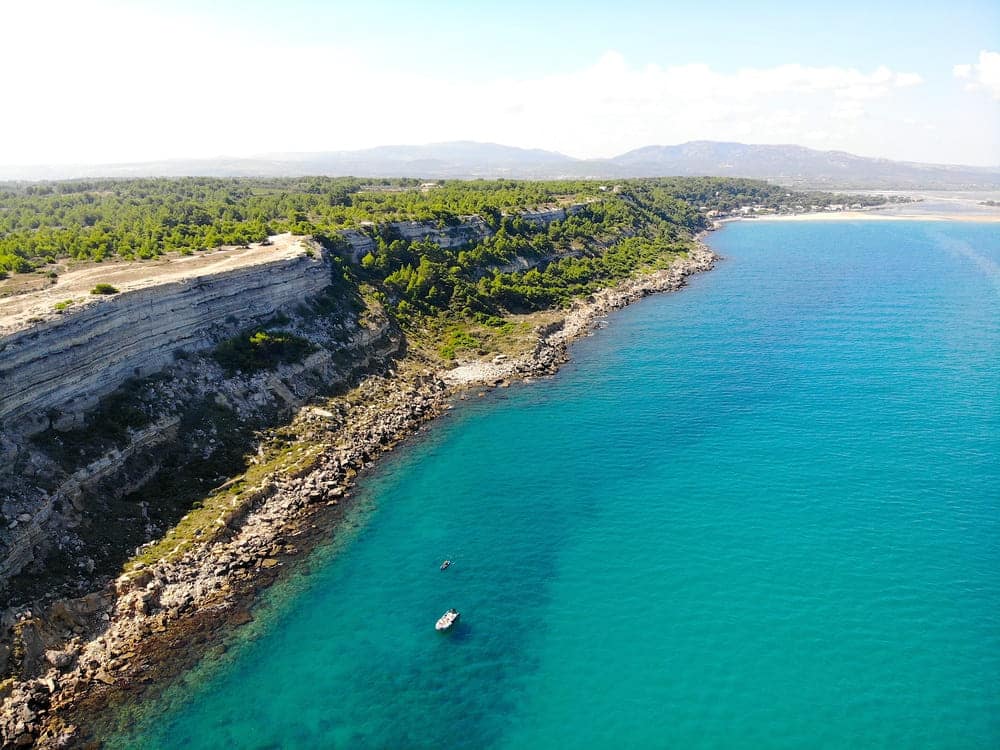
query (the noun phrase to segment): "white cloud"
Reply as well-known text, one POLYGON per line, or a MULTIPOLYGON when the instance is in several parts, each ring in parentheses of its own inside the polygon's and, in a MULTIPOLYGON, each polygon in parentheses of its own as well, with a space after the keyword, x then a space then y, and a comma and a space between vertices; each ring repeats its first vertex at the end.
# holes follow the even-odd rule
POLYGON ((983 51, 979 53, 979 63, 954 65, 953 70, 954 77, 967 81, 965 88, 971 91, 986 91, 995 99, 1000 100, 1000 52, 983 51))
POLYGON ((827 129, 830 120, 858 120, 865 115, 865 102, 890 97, 895 90, 920 83, 920 77, 912 73, 899 73, 883 67, 867 72, 841 67, 813 67, 791 64, 765 68, 748 68, 729 73, 717 71, 705 64, 630 67, 620 53, 608 52, 590 67, 568 73, 528 80, 507 81, 487 89, 487 93, 508 105, 516 101, 519 117, 505 117, 503 112, 487 116, 475 126, 488 129, 496 140, 511 142, 513 134, 534 143, 583 155, 605 155, 639 145, 698 139, 730 139, 766 142, 803 140, 806 133, 827 129))
MULTIPOLYGON (((880 67, 866 71, 848 67, 790 64, 723 72, 703 63, 636 66, 616 51, 607 52, 589 66, 568 72, 515 79, 485 79, 473 85, 419 73, 419 58, 411 70, 382 70, 378 50, 293 45, 243 30, 206 25, 203 17, 158 14, 124 2, 37 2, 0 5, 0 26, 9 32, 0 53, 0 69, 5 70, 5 102, 11 103, 0 122, 0 163, 124 161, 183 156, 249 155, 262 152, 349 149, 384 144, 471 139, 554 149, 578 156, 607 156, 642 145, 700 139, 782 142, 865 151, 859 136, 873 104, 923 82, 919 74, 880 67)), ((990 60, 981 55, 975 74, 982 80, 990 60)))

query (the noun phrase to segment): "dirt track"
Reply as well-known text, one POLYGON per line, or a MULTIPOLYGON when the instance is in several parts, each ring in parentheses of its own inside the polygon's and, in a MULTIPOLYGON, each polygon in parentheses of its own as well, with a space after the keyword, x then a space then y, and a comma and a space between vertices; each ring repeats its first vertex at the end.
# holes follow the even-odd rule
MULTIPOLYGON (((239 268, 286 259, 304 253, 307 247, 302 237, 285 234, 272 237, 270 245, 255 244, 248 247, 227 247, 214 251, 185 256, 175 254, 148 261, 116 261, 85 264, 62 274, 44 287, 0 297, 0 336, 25 327, 38 319, 44 319, 56 314, 55 305, 71 299, 74 307, 98 302, 104 298, 88 293, 97 283, 109 283, 122 292, 191 278, 216 274, 239 268)), ((23 281, 16 276, 0 283, 0 295, 14 291, 14 285, 23 281)))

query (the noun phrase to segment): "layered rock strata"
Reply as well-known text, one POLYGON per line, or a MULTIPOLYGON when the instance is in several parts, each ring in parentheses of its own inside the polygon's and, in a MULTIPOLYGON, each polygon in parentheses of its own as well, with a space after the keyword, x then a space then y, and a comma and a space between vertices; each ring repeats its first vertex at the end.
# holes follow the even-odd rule
MULTIPOLYGON (((195 355, 181 359, 135 388, 131 401, 148 414, 149 423, 126 431, 104 447, 100 447, 101 426, 87 423, 62 430, 49 429, 32 440, 10 441, 4 473, 0 473, 0 508, 7 525, 0 527, 0 598, 8 598, 9 579, 55 552, 77 561, 65 575, 84 574, 103 553, 90 550, 85 527, 99 522, 123 540, 135 536, 128 524, 148 525, 132 503, 121 507, 117 500, 140 489, 167 464, 182 466, 187 462, 210 463, 217 454, 225 456, 228 443, 241 440, 252 443, 254 430, 281 421, 318 393, 328 392, 373 363, 381 363, 399 348, 400 339, 385 316, 371 310, 363 326, 346 299, 339 309, 305 317, 293 311, 283 320, 283 328, 309 341, 316 349, 302 359, 257 372, 227 373, 211 356, 195 355), (78 455, 77 445, 88 451, 78 455)), ((36 589, 27 578, 18 587, 28 593, 36 589)), ((154 536, 165 529, 153 524, 146 536, 154 536)), ((50 575, 46 585, 54 587, 63 581, 50 575)))
POLYGON ((50 427, 50 416, 79 415, 128 378, 146 376, 163 368, 183 353, 203 349, 240 330, 319 293, 330 284, 330 266, 319 253, 125 292, 0 338, 0 425, 4 431, 35 433, 50 427))
MULTIPOLYGON (((157 446, 174 440, 182 411, 171 397, 156 402, 161 413, 151 426, 131 431, 128 443, 79 465, 67 475, 31 447, 28 437, 48 431, 69 432, 86 427, 86 413, 127 380, 171 369, 174 378, 199 385, 188 388, 185 397, 190 403, 215 390, 245 418, 274 403, 288 409, 319 390, 311 386, 293 394, 277 377, 244 385, 254 394, 252 403, 240 405, 215 367, 186 363, 186 356, 209 348, 247 328, 296 307, 323 292, 330 283, 330 262, 324 251, 304 238, 280 237, 284 255, 268 261, 263 247, 243 260, 247 264, 160 283, 150 278, 109 298, 92 298, 57 315, 51 313, 30 327, 8 328, 0 338, 0 460, 5 468, 0 473, 0 584, 52 550, 54 538, 77 522, 87 503, 84 497, 108 483, 130 463, 142 462, 157 446)), ((429 240, 449 249, 475 243, 493 234, 486 222, 473 215, 456 224, 397 222, 389 231, 410 241, 429 240)), ((340 377, 331 371, 331 357, 354 358, 368 345, 364 341, 324 342, 308 334, 322 349, 300 368, 318 382, 335 383, 340 377)), ((357 260, 375 247, 372 237, 355 229, 342 232, 352 258, 357 260)), ((523 217, 539 226, 567 217, 567 208, 526 212, 523 217)), ((149 469, 117 485, 118 495, 137 487, 154 474, 159 464, 152 460, 149 469)), ((524 270, 542 261, 515 259, 509 270, 524 270)), ((73 538, 56 543, 61 550, 73 547, 73 538)), ((354 334, 363 338, 371 333, 361 327, 354 334)), ((304 375, 291 372, 300 382, 304 375)))
MULTIPOLYGON (((444 249, 455 249, 471 243, 478 243, 496 233, 480 216, 466 216, 459 222, 454 224, 410 221, 390 223, 388 232, 408 241, 430 240, 444 249)), ((553 222, 563 220, 582 211, 586 205, 582 203, 561 207, 553 207, 519 212, 515 215, 540 228, 544 228, 553 222)), ((376 244, 371 235, 359 230, 345 230, 340 233, 349 247, 348 253, 352 260, 357 263, 367 254, 376 250, 376 244)))

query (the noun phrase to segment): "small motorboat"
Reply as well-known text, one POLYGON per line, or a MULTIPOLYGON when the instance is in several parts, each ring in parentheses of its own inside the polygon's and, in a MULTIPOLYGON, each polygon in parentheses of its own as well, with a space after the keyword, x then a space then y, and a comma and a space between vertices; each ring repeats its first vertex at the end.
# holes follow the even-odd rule
POLYGON ((445 631, 449 629, 458 621, 460 614, 455 608, 450 609, 439 618, 434 628, 439 631, 445 631))
POLYGON ((445 570, 452 564, 451 560, 446 559, 442 563, 440 567, 440 570, 445 570))

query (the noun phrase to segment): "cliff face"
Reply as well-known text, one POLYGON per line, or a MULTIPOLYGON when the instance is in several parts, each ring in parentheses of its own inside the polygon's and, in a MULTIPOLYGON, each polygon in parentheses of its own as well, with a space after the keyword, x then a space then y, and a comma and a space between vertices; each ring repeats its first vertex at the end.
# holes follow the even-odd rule
POLYGON ((562 220, 572 215, 579 213, 585 206, 585 204, 574 204, 564 207, 546 208, 523 212, 521 216, 524 220, 537 226, 545 227, 552 222, 562 220))
MULTIPOLYGON (((445 249, 454 249, 469 243, 478 243, 493 235, 494 231, 480 216, 466 216, 461 223, 440 226, 436 223, 408 221, 392 223, 389 231, 408 241, 418 241, 428 239, 445 249)), ((543 228, 556 221, 560 221, 579 212, 585 208, 585 204, 573 204, 566 207, 555 207, 524 211, 517 214, 521 218, 530 223, 543 228)), ((356 230, 346 230, 340 233, 350 246, 349 254, 354 262, 358 262, 368 253, 376 250, 376 243, 370 235, 356 230)))
POLYGON ((330 283, 330 268, 321 256, 303 256, 127 292, 0 338, 0 423, 6 431, 15 425, 29 434, 48 428, 51 410, 78 415, 130 377, 150 375, 172 362, 178 353, 200 349, 318 293, 330 283))
MULTIPOLYGON (((218 341, 321 292, 328 285, 330 270, 321 253, 282 259, 139 288, 81 306, 71 307, 65 313, 0 336, 0 431, 34 434, 52 426, 72 426, 100 398, 129 378, 147 376, 172 363, 179 353, 205 349, 218 341)), ((396 222, 389 231, 409 241, 429 240, 447 249, 481 241, 494 233, 482 218, 473 216, 459 223, 441 226, 430 222, 396 222)), ((355 262, 376 247, 373 239, 363 232, 348 230, 341 233, 355 262)), ((532 223, 544 226, 579 210, 580 206, 524 212, 521 216, 532 223)), ((532 265, 515 263, 512 268, 532 265)))
MULTIPOLYGON (((34 440, 12 441, 4 458, 13 472, 0 471, 0 512, 6 523, 0 526, 0 592, 8 580, 28 568, 38 573, 45 558, 54 551, 75 562, 59 582, 53 575, 47 586, 54 586, 91 569, 95 560, 107 562, 166 530, 163 520, 182 514, 186 482, 215 465, 224 475, 236 456, 254 451, 257 430, 282 423, 314 395, 334 388, 359 371, 386 361, 400 344, 387 318, 374 314, 363 324, 349 314, 350 302, 345 300, 340 310, 310 320, 292 312, 287 326, 313 343, 317 349, 300 361, 285 363, 274 370, 227 375, 211 356, 194 356, 171 364, 135 391, 133 402, 156 417, 147 425, 130 429, 117 440, 76 459, 61 449, 94 431, 96 443, 101 428, 88 424, 44 432, 34 440), (165 490, 152 493, 140 492, 152 479, 165 490), (107 545, 109 533, 116 543, 107 545)), ((21 581, 34 596, 38 587, 29 581, 21 581)), ((210 486, 220 481, 213 468, 210 486)))
MULTIPOLYGON (((251 451, 254 430, 279 423, 311 397, 349 379, 362 368, 384 366, 400 342, 393 326, 380 313, 360 319, 351 302, 329 292, 332 266, 325 252, 302 249, 270 260, 249 249, 250 258, 178 279, 179 260, 169 266, 170 279, 142 278, 135 288, 105 299, 90 299, 55 316, 49 297, 32 309, 21 304, 20 317, 47 310, 47 319, 0 334, 0 586, 25 569, 40 571, 44 558, 53 551, 92 566, 88 527, 126 519, 140 528, 147 523, 146 510, 112 505, 173 470, 186 471, 191 462, 208 461, 242 439, 251 451), (301 361, 286 363, 269 372, 228 374, 204 351, 250 327, 261 324, 280 311, 290 319, 284 327, 310 343, 314 351, 301 361), (146 415, 148 421, 105 444, 92 437, 95 406, 130 379, 154 375, 158 377, 142 382, 131 403, 146 415), (197 421, 220 408, 221 417, 208 425, 197 421), (323 301, 311 311, 307 310, 317 296, 323 301)), ((477 242, 493 234, 488 224, 476 216, 457 224, 401 222, 389 227, 392 234, 412 241, 429 240, 449 249, 477 242)), ((370 235, 350 229, 341 234, 355 263, 375 246, 370 235)), ((542 226, 567 217, 566 209, 556 208, 522 214, 524 219, 542 226)), ((510 270, 530 268, 539 260, 516 259, 510 270)), ((161 523, 146 534, 162 533, 161 523)), ((47 292, 53 299, 66 292, 47 292)), ((132 538, 122 531, 115 539, 132 538)))
POLYGON ((180 279, 182 261, 150 271, 151 277, 129 281, 137 287, 109 297, 87 300, 56 316, 45 298, 39 312, 49 310, 48 317, 29 327, 9 328, 0 339, 0 587, 9 579, 55 550, 90 561, 76 529, 86 524, 115 526, 115 519, 106 518, 106 500, 136 491, 158 474, 166 457, 177 455, 183 443, 200 456, 211 456, 221 441, 179 428, 215 399, 238 421, 250 425, 264 424, 266 415, 288 410, 337 377, 332 352, 347 348, 360 360, 385 329, 365 330, 339 313, 319 331, 301 331, 320 349, 302 362, 290 363, 283 371, 227 378, 210 356, 187 357, 286 311, 303 325, 293 311, 330 287, 330 260, 312 244, 301 240, 299 248, 272 259, 270 248, 234 267, 224 259, 211 270, 180 279), (133 403, 147 412, 148 423, 105 447, 88 421, 94 406, 131 378, 143 378, 158 372, 157 387, 145 387, 133 403), (157 283, 155 271, 168 271, 170 281, 157 283))
MULTIPOLYGON (((390 223, 390 233, 406 240, 414 242, 428 239, 444 249, 458 248, 466 244, 480 242, 495 233, 482 218, 475 216, 464 217, 462 223, 440 226, 436 223, 411 221, 390 223)), ((376 244, 373 238, 369 235, 357 230, 345 230, 341 234, 350 247, 349 254, 354 262, 358 262, 368 253, 376 250, 376 244)))
POLYGON ((423 222, 400 222, 393 224, 393 228, 398 232, 403 239, 414 241, 429 239, 441 247, 447 249, 456 248, 471 242, 480 242, 494 233, 482 218, 474 216, 464 218, 460 224, 439 226, 423 222))
POLYGON ((372 237, 362 232, 355 230, 346 230, 340 233, 343 238, 347 243, 349 248, 348 254, 353 262, 358 263, 367 254, 376 250, 376 243, 372 237))

